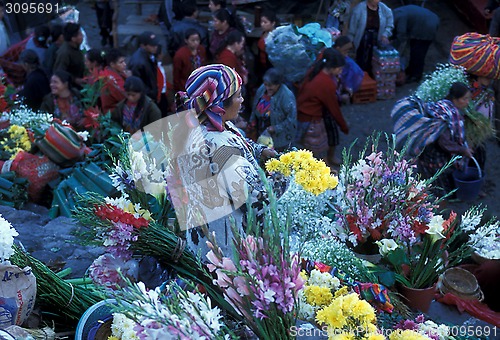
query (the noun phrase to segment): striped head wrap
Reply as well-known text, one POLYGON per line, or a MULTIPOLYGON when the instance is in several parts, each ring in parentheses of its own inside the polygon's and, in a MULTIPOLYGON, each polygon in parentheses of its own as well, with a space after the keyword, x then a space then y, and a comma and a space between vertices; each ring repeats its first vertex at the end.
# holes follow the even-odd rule
POLYGON ((241 88, 242 80, 236 71, 226 65, 218 64, 203 66, 193 71, 186 82, 186 92, 177 92, 176 97, 178 110, 195 109, 199 121, 202 123, 208 118, 210 124, 219 131, 223 131, 222 117, 225 113, 223 105, 223 101, 229 98, 233 95, 241 88))

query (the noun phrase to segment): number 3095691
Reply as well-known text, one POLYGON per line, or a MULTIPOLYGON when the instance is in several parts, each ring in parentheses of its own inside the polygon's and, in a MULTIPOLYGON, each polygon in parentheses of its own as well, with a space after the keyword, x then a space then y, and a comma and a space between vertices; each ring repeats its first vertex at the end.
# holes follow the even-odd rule
POLYGON ((15 14, 25 14, 29 13, 33 14, 37 13, 38 14, 55 14, 59 13, 59 4, 43 3, 15 3, 5 2, 5 12, 8 14, 12 13, 15 14))

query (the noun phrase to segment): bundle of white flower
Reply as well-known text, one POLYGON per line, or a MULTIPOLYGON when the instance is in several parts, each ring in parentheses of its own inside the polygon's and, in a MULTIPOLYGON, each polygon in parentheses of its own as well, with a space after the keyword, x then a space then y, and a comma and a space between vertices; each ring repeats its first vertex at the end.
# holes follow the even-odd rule
POLYGON ((121 313, 113 313, 112 333, 111 340, 162 339, 224 339, 228 330, 221 320, 220 308, 216 307, 212 308, 210 299, 197 292, 184 291, 176 285, 167 287, 167 293, 162 293, 159 288, 149 290, 140 282, 129 287, 123 291, 121 298, 117 300, 121 313))
POLYGON ((0 215, 0 264, 10 264, 9 260, 11 255, 14 253, 13 247, 14 237, 18 236, 19 234, 11 224, 11 223, 6 220, 0 215))
POLYGON ((486 208, 476 207, 471 207, 462 217, 461 228, 469 232, 470 231, 468 244, 473 248, 476 253, 482 257, 489 259, 500 259, 500 222, 495 218, 490 219, 485 224, 480 225, 486 208))
POLYGON ((42 112, 35 112, 30 108, 23 104, 18 107, 13 109, 9 112, 2 114, 9 120, 11 125, 15 125, 22 126, 26 128, 37 128, 41 130, 46 130, 51 124, 53 120, 53 116, 51 114, 42 112))
POLYGON ((292 179, 285 193, 278 199, 278 217, 283 224, 286 223, 287 216, 291 224, 291 240, 290 244, 292 252, 298 251, 300 246, 305 242, 321 238, 325 234, 334 227, 334 223, 330 218, 324 215, 328 207, 327 205, 332 195, 332 191, 328 190, 318 195, 315 195, 305 190, 292 179))
POLYGON ((468 83, 466 70, 462 67, 449 64, 438 64, 435 71, 431 74, 426 76, 426 80, 417 88, 415 95, 420 99, 426 102, 434 102, 442 99, 446 97, 452 84, 456 82, 468 83))
POLYGON ((417 329, 418 333, 423 334, 427 334, 432 336, 432 339, 436 339, 443 340, 450 339, 450 328, 447 326, 443 324, 438 324, 430 320, 426 320, 425 322, 421 323, 418 324, 418 328, 417 329))

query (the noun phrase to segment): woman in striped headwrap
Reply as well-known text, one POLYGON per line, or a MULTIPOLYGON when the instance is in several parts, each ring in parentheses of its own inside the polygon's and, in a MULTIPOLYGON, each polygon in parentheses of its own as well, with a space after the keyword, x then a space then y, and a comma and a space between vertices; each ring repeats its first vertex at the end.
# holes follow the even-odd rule
MULTIPOLYGON (((428 103, 426 109, 426 114, 434 122, 438 124, 427 124, 427 126, 421 126, 424 130, 432 128, 436 132, 434 141, 427 143, 421 154, 418 156, 417 163, 418 171, 422 174, 423 178, 431 178, 435 174, 456 155, 460 155, 464 157, 468 160, 472 157, 472 152, 465 139, 464 116, 460 111, 467 107, 471 98, 471 94, 467 85, 460 82, 454 82, 451 87, 447 97, 434 103, 428 103)), ((455 188, 452 175, 454 168, 449 168, 438 177, 434 183, 440 195, 446 194, 455 188)), ((457 162, 454 167, 463 167, 466 162, 457 162)))
POLYGON ((182 132, 178 139, 174 136, 172 140, 185 140, 177 159, 179 175, 182 180, 182 192, 185 196, 181 211, 175 206, 181 228, 186 228, 188 245, 194 252, 201 251, 203 256, 209 251, 204 241, 205 236, 200 226, 207 224, 210 232, 214 232, 218 245, 227 256, 232 253, 231 242, 233 235, 229 215, 234 217, 241 232, 245 206, 249 195, 251 206, 259 216, 267 199, 259 173, 259 160, 275 156, 276 152, 242 137, 237 128, 230 121, 237 117, 242 104, 241 89, 242 79, 232 68, 221 64, 214 64, 201 67, 194 71, 187 80, 185 93, 181 92, 177 93, 178 117, 189 125, 188 131, 182 132))

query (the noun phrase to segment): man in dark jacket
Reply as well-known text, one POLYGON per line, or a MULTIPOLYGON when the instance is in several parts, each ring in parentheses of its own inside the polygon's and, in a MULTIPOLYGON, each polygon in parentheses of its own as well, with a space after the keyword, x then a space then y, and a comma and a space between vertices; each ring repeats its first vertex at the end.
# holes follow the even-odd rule
POLYGON ((26 49, 20 54, 19 61, 27 73, 27 77, 23 85, 23 89, 18 93, 28 107, 35 111, 39 110, 44 97, 44 96, 50 92, 50 84, 46 72, 40 68, 40 63, 39 58, 36 52, 30 49, 26 49))
POLYGON ((395 46, 402 52, 405 42, 409 43, 410 51, 409 63, 406 72, 408 82, 418 81, 422 78, 424 66, 425 57, 432 42, 435 38, 439 25, 440 21, 439 17, 431 11, 422 7, 414 5, 408 5, 397 8, 393 10, 395 30, 394 29, 395 46))
POLYGON ((158 50, 159 40, 157 36, 152 32, 146 31, 139 36, 139 42, 140 46, 137 50, 131 57, 128 63, 128 66, 134 76, 139 77, 144 83, 146 87, 146 94, 156 102, 158 95, 157 72, 157 64, 155 56, 158 50))
POLYGON ((60 69, 71 74, 73 78, 73 82, 79 86, 82 86, 84 82, 83 78, 85 71, 84 53, 79 49, 83 41, 83 34, 80 25, 75 23, 68 23, 63 27, 64 42, 58 50, 56 54, 56 58, 53 69, 55 71, 60 69))

